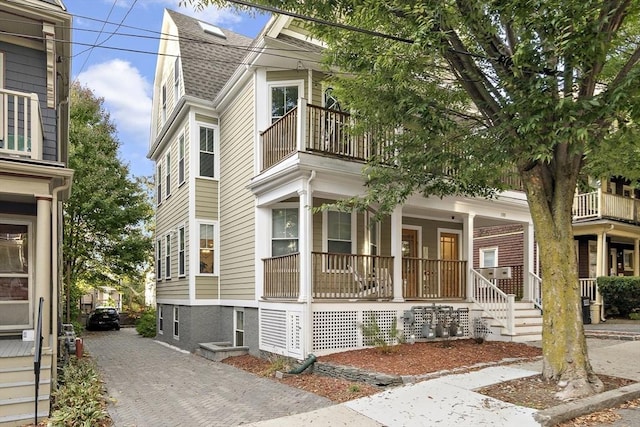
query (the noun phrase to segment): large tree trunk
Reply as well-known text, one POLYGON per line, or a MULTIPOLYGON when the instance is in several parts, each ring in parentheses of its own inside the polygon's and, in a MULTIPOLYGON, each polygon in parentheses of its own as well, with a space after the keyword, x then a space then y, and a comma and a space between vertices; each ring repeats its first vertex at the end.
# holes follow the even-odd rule
POLYGON ((550 166, 542 164, 522 173, 524 180, 538 245, 541 265, 543 316, 543 375, 545 379, 557 381, 562 388, 557 397, 564 399, 576 398, 593 394, 602 390, 603 384, 594 373, 588 358, 581 311, 580 291, 577 270, 575 246, 573 235, 571 211, 578 172, 577 168, 572 170, 571 165, 557 166, 555 172, 550 166))

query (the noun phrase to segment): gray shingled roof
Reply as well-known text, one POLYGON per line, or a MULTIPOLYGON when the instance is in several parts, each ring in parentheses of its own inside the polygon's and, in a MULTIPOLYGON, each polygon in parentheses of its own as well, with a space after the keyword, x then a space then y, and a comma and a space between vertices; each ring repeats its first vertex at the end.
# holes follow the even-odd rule
POLYGON ((201 28, 198 20, 171 10, 167 10, 178 30, 185 94, 204 99, 213 100, 249 52, 246 48, 254 41, 250 38, 222 28, 226 39, 206 33, 201 28))

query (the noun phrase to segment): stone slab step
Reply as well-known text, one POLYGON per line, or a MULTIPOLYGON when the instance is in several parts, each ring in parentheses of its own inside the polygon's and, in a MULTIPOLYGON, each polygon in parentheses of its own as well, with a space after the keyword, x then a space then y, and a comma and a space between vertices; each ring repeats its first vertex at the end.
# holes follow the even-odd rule
POLYGON ((245 355, 249 353, 249 347, 245 346, 233 346, 228 342, 211 342, 209 343, 200 343, 198 348, 195 353, 209 360, 219 362, 229 357, 245 355))

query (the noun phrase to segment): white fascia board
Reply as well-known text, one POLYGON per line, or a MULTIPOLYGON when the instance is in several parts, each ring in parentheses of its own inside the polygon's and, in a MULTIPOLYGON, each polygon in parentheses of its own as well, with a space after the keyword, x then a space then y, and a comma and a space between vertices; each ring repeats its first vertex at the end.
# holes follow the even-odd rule
POLYGON ((227 81, 218 94, 214 99, 212 103, 215 108, 223 111, 227 106, 231 102, 235 99, 235 95, 244 85, 248 79, 252 77, 257 59, 261 56, 264 45, 264 40, 259 40, 256 44, 252 46, 253 52, 245 57, 246 63, 245 65, 240 65, 233 74, 227 81))

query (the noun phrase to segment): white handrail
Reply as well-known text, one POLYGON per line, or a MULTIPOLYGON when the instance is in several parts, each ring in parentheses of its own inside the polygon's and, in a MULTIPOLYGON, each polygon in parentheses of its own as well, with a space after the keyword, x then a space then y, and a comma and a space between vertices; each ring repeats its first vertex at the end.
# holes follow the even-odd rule
POLYGON ((515 335, 515 318, 514 311, 515 295, 505 293, 475 270, 471 269, 471 276, 473 284, 472 289, 473 289, 472 300, 482 307, 483 311, 496 320, 500 325, 506 329, 508 335, 515 335))
POLYGON ((542 292, 541 294, 542 279, 534 273, 530 272, 529 275, 529 300, 533 303, 535 307, 542 311, 543 308, 542 303, 542 292))
POLYGON ((20 92, 0 88, 0 152, 13 156, 24 157, 41 160, 42 156, 43 126, 41 111, 37 94, 20 92))
POLYGON ((581 297, 589 297, 590 301, 597 301, 599 293, 597 282, 596 278, 580 278, 579 281, 581 292, 581 297))

